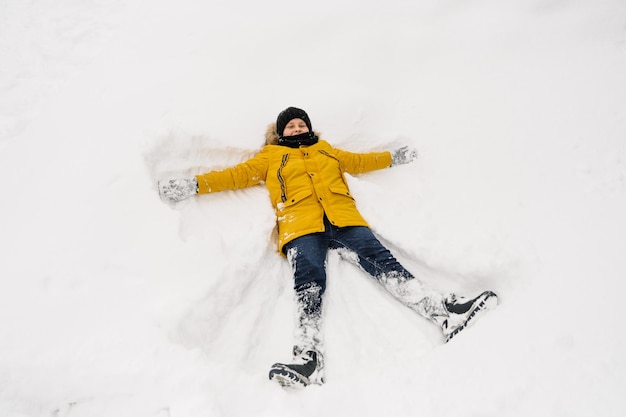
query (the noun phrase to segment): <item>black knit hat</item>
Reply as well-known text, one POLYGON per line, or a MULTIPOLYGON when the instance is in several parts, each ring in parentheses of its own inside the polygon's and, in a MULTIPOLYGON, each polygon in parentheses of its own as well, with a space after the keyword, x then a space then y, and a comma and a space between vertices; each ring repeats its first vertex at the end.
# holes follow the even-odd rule
POLYGON ((310 120, 307 114, 304 110, 297 108, 293 107, 289 107, 281 112, 278 116, 276 123, 276 127, 278 135, 282 136, 285 128, 288 123, 292 120, 298 118, 305 122, 309 130, 309 132, 313 132, 310 120))

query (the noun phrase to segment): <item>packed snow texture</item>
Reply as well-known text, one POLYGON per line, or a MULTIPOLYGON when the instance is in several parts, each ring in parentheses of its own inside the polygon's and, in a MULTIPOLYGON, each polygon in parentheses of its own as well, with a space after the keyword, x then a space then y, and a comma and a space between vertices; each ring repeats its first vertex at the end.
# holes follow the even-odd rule
POLYGON ((395 416, 623 416, 626 373, 623 301, 626 283, 626 3, 621 0, 329 1, 318 2, 193 0, 3 0, 0 4, 0 176, 3 180, 0 211, 0 415, 8 417, 395 416), (419 149, 417 162, 347 179, 360 209, 375 232, 407 268, 438 291, 474 295, 487 288, 500 294, 501 305, 447 345, 433 325, 396 302, 373 280, 335 253, 329 255, 324 315, 326 339, 326 385, 288 393, 266 379, 271 363, 290 359, 294 308, 290 266, 275 252, 274 215, 263 186, 196 197, 174 206, 159 201, 156 180, 183 177, 243 162, 260 148, 266 126, 288 105, 307 109, 315 129, 335 146, 352 151, 384 150, 406 145, 419 149))

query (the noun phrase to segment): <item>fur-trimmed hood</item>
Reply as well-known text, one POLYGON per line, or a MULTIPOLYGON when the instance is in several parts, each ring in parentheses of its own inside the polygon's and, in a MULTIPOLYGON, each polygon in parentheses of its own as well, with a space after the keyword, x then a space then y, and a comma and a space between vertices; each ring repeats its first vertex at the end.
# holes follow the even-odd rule
MULTIPOLYGON (((276 145, 278 144, 279 136, 276 129, 276 123, 274 122, 270 124, 267 127, 265 134, 265 145, 276 145)), ((320 132, 315 131, 313 132, 321 141, 321 136, 320 132)))

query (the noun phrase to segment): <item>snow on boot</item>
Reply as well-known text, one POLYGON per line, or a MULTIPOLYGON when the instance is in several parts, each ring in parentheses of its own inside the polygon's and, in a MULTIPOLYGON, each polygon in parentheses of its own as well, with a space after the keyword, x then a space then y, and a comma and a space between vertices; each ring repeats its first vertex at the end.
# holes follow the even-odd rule
POLYGON ((445 307, 445 296, 431 289, 416 278, 410 278, 390 276, 391 277, 383 277, 379 280, 390 294, 402 303, 424 317, 432 321, 441 326, 443 322, 442 317, 447 319, 448 313, 445 307))
POLYGON ((294 333, 295 345, 299 351, 314 350, 321 352, 323 351, 323 346, 321 326, 322 322, 322 301, 323 289, 317 282, 308 282, 296 288, 296 324, 294 333))
POLYGON ((463 297, 458 297, 453 294, 448 297, 444 303, 447 311, 447 317, 441 321, 441 326, 447 342, 460 332, 468 327, 475 322, 478 317, 488 310, 495 308, 498 302, 496 293, 490 291, 486 291, 472 299, 467 299, 463 297))
POLYGON ((277 363, 272 366, 269 372, 269 379, 275 381, 285 388, 295 388, 304 387, 311 384, 323 384, 323 357, 321 353, 314 350, 309 350, 305 352, 298 353, 296 348, 294 348, 294 358, 292 363, 288 364, 277 363))
POLYGON ((381 279, 382 284, 392 295, 404 304, 442 328, 445 337, 447 342, 474 322, 478 316, 497 305, 497 295, 490 291, 485 291, 476 298, 468 299, 451 294, 447 297, 431 289, 415 278, 405 279, 391 276, 381 279))

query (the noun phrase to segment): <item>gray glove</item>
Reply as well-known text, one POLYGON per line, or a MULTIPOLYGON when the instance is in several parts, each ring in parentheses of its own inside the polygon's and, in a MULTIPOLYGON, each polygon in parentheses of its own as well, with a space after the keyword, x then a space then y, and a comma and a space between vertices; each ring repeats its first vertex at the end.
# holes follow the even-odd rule
POLYGON ((392 162, 391 166, 406 164, 414 161, 417 157, 417 150, 411 149, 407 146, 405 146, 391 152, 392 156, 392 162))
POLYGON ((159 194, 161 199, 173 202, 178 202, 197 194, 198 190, 198 184, 197 180, 194 176, 193 178, 187 178, 167 180, 162 182, 160 180, 158 183, 159 194))

